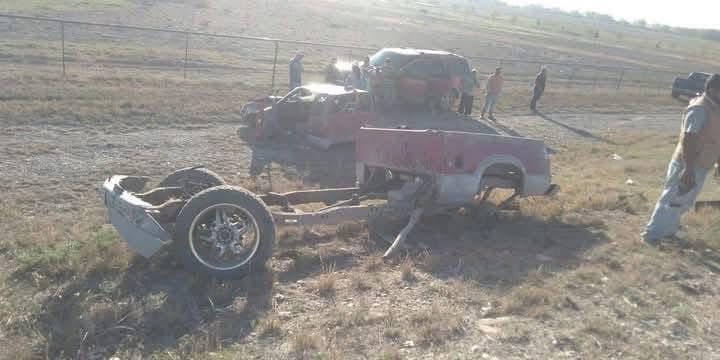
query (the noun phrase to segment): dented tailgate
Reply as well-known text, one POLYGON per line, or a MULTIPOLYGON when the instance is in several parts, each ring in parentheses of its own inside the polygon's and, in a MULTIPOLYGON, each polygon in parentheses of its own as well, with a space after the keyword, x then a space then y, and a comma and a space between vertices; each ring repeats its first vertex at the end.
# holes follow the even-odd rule
POLYGON ((107 208, 109 221, 133 250, 146 257, 150 257, 171 240, 171 236, 155 219, 151 214, 152 206, 137 197, 123 187, 123 181, 131 177, 116 175, 106 180, 102 187, 102 197, 107 208))

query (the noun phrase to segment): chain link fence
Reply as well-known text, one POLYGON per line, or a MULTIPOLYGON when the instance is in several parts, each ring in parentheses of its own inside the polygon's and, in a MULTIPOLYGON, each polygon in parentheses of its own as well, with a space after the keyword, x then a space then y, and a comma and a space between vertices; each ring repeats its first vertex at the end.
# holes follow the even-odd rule
MULTIPOLYGON (((358 60, 378 50, 367 47, 238 35, 206 33, 186 30, 142 27, 74 21, 58 19, 0 14, 0 30, 6 37, 0 41, 0 61, 12 69, 12 65, 33 65, 33 72, 50 77, 66 78, 75 74, 102 77, 124 77, 139 76, 168 77, 210 81, 218 79, 241 82, 251 88, 273 90, 287 88, 287 62, 298 49, 305 53, 305 80, 320 80, 323 68, 331 57, 337 57, 341 60, 358 60)), ((480 74, 488 74, 499 66, 503 67, 508 87, 531 87, 535 75, 542 66, 549 67, 554 87, 613 90, 632 88, 661 91, 669 88, 676 73, 639 68, 602 66, 595 64, 553 62, 540 59, 526 59, 483 57, 469 55, 468 59, 480 74)))

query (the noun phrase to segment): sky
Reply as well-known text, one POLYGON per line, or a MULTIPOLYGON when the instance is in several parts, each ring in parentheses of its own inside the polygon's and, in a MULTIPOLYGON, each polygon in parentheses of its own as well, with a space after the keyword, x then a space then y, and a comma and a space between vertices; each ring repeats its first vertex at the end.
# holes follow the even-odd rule
POLYGON ((679 1, 674 0, 502 0, 513 5, 539 5, 551 8, 558 8, 569 11, 577 10, 582 12, 589 11, 611 15, 616 18, 621 18, 631 21, 643 19, 650 23, 656 23, 679 27, 702 28, 720 29, 720 1, 712 0, 679 1))

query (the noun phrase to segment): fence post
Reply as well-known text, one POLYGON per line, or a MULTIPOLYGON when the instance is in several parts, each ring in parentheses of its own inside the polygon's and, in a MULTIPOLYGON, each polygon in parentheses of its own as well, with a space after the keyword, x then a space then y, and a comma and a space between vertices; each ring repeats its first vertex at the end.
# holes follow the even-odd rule
POLYGON ((183 78, 186 79, 186 71, 188 59, 189 47, 189 32, 186 32, 185 35, 185 56, 183 64, 183 78))
POLYGON ((273 92, 274 91, 276 74, 277 63, 279 48, 279 41, 275 41, 274 56, 273 66, 271 84, 271 92, 273 92))
POLYGON ((62 74, 63 80, 66 76, 66 72, 65 55, 65 35, 64 22, 60 21, 61 42, 61 54, 62 70, 62 74))
POLYGON ((619 79, 617 83, 617 90, 619 90, 621 86, 622 82, 624 78, 625 72, 624 68, 619 79))

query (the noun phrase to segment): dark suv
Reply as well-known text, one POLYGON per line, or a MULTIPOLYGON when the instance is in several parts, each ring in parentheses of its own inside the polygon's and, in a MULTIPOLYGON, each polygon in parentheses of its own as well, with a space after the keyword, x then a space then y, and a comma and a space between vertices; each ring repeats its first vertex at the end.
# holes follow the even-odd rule
POLYGON ((467 60, 459 55, 444 51, 412 49, 406 48, 383 48, 370 58, 370 64, 378 68, 382 66, 386 59, 390 59, 391 64, 397 75, 395 86, 398 100, 411 104, 424 104, 433 98, 442 98, 449 104, 453 104, 460 96, 462 89, 462 79, 469 74, 471 70, 467 60))
POLYGON ((691 98, 698 96, 704 92, 705 83, 712 74, 700 72, 693 72, 686 78, 678 77, 674 79, 672 90, 672 97, 677 98, 684 96, 691 98))

